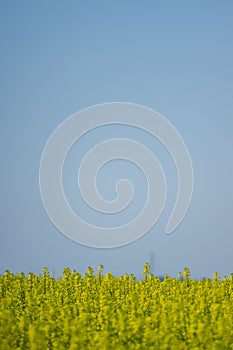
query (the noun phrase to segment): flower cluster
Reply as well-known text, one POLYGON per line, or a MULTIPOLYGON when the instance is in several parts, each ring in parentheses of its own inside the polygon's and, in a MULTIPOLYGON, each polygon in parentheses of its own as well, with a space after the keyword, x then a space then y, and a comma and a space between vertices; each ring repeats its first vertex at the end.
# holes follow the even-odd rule
POLYGON ((167 276, 162 280, 150 273, 150 265, 145 263, 142 280, 137 280, 133 274, 115 277, 111 273, 103 274, 103 266, 100 265, 96 274, 90 267, 83 276, 75 271, 71 272, 69 268, 63 269, 63 278, 55 278, 49 274, 48 268, 44 268, 39 276, 30 272, 26 277, 23 273, 13 274, 7 271, 0 278, 0 349, 5 350, 15 349, 50 350, 78 349, 93 350, 144 350, 167 349, 172 350, 207 349, 212 350, 233 349, 233 274, 220 280, 219 274, 215 272, 214 279, 193 280, 188 267, 175 278, 167 276))

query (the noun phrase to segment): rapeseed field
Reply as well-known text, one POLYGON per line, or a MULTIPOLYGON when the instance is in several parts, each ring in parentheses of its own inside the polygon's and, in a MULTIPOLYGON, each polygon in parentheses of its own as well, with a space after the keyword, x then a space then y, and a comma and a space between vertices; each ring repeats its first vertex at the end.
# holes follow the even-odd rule
POLYGON ((103 274, 103 268, 101 264, 95 274, 92 267, 83 275, 68 268, 63 269, 63 278, 54 278, 45 267, 40 275, 29 273, 26 277, 23 273, 13 274, 7 271, 0 278, 0 350, 16 349, 47 350, 57 349, 62 350, 119 350, 123 349, 134 350, 184 350, 188 349, 233 350, 233 274, 220 279, 219 274, 215 273, 212 279, 208 278, 200 280, 192 279, 188 267, 175 278, 167 276, 162 280, 150 273, 150 265, 146 263, 143 269, 143 278, 138 281, 132 273, 115 278, 111 272, 103 274))

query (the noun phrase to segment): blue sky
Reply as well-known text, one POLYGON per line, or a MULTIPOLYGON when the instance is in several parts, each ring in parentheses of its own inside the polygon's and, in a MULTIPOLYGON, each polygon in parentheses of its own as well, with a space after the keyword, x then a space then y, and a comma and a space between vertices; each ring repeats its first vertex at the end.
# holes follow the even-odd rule
MULTIPOLYGON (((233 1, 122 1, 114 2, 68 1, 22 1, 0 1, 0 37, 1 53, 0 57, 1 179, 1 193, 0 212, 1 217, 0 274, 7 268, 14 272, 40 272, 45 265, 59 273, 66 266, 84 272, 89 265, 95 268, 102 263, 106 270, 118 274, 129 272, 140 276, 144 262, 149 261, 150 251, 154 252, 154 273, 175 275, 186 266, 190 267, 193 277, 212 276, 214 271, 219 271, 223 276, 233 271, 233 232, 232 228, 233 172, 232 152, 233 148, 233 42, 233 1), (162 146, 147 135, 139 135, 137 130, 102 130, 101 134, 104 140, 110 136, 127 134, 151 146, 163 165, 168 184, 168 198, 165 209, 157 225, 141 239, 127 246, 108 250, 88 248, 73 242, 57 231, 48 218, 41 201, 38 181, 40 160, 44 146, 53 130, 67 117, 85 107, 109 101, 121 101, 137 103, 154 109, 167 118, 178 130, 187 144, 193 163, 195 179, 193 197, 188 213, 182 223, 172 235, 166 235, 164 231, 177 190, 177 180, 174 166, 162 146)), ((64 183, 74 207, 79 205, 75 192, 73 159, 77 159, 100 134, 98 132, 87 140, 75 146, 67 160, 64 183)), ((99 184, 102 194, 111 197, 111 185, 100 179, 99 184)), ((140 190, 137 195, 140 200, 135 207, 136 212, 145 195, 140 190)), ((128 175, 137 170, 125 164, 128 175)), ((109 173, 108 178, 114 173, 114 164, 109 173)), ((103 178, 108 170, 103 168, 103 178)), ((123 173, 123 164, 118 170, 123 173)))

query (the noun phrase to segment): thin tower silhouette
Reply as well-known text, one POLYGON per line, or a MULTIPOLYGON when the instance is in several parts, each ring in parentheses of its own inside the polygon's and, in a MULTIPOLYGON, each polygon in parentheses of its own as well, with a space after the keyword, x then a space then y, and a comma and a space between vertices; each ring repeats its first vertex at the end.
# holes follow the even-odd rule
POLYGON ((149 259, 150 269, 152 274, 155 274, 155 252, 152 250, 151 250, 149 255, 149 259))

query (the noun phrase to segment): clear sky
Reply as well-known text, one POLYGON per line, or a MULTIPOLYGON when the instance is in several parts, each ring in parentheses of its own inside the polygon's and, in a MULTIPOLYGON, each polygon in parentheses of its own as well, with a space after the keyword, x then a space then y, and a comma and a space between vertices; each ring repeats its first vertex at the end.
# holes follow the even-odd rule
MULTIPOLYGON (((1 182, 0 221, 1 225, 0 252, 0 274, 7 268, 14 272, 39 272, 45 266, 59 274, 64 266, 84 272, 89 265, 95 268, 100 264, 115 274, 133 273, 140 277, 143 264, 150 259, 150 251, 154 252, 154 273, 175 275, 188 265, 194 277, 212 276, 214 271, 219 271, 223 276, 233 272, 233 204, 233 136, 233 1, 226 1, 80 1, 2 1, 0 3, 0 53, 1 182), (44 209, 39 192, 39 164, 44 146, 53 130, 70 115, 85 107, 109 101, 121 101, 137 103, 154 109, 167 118, 178 130, 187 144, 193 163, 195 179, 193 197, 188 213, 181 224, 173 234, 167 236, 164 231, 177 192, 177 176, 171 159, 159 143, 137 130, 124 127, 101 129, 73 147, 64 168, 64 187, 74 208, 79 208, 79 197, 75 181, 77 161, 93 142, 115 136, 127 136, 141 141, 153 150, 163 165, 168 184, 168 197, 164 212, 156 226, 138 241, 124 247, 106 250, 84 247, 63 236, 51 223, 44 209)), ((114 174, 128 175, 135 180, 136 212, 145 199, 144 180, 134 167, 121 161, 118 166, 113 162, 111 169, 104 168, 98 182, 101 192, 108 200, 114 193, 114 174)), ((82 216, 96 220, 83 209, 82 216)))

